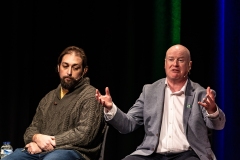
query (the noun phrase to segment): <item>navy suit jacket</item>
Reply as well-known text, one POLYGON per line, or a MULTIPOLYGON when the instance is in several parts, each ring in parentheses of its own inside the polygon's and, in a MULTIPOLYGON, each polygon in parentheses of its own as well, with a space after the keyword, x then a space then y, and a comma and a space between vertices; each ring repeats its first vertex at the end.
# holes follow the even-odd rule
MULTIPOLYGON (((142 92, 139 97, 136 101, 134 105, 130 108, 127 114, 124 113, 118 108, 115 116, 108 123, 110 124, 120 132, 124 134, 132 132, 138 128, 142 125, 144 125, 145 135, 143 141, 131 155, 150 155, 155 151, 158 146, 161 126, 162 119, 164 106, 164 96, 166 84, 165 83, 165 78, 159 80, 152 84, 148 84, 144 85, 142 92)), ((189 78, 186 88, 185 95, 184 109, 183 114, 183 124, 185 133, 188 141, 191 147, 196 153, 199 157, 202 160, 216 159, 214 154, 212 150, 208 135, 208 129, 212 129, 219 130, 223 129, 225 124, 225 116, 222 110, 218 108, 219 112, 219 116, 215 119, 207 117, 206 109, 197 103, 202 100, 206 94, 206 89, 201 86, 197 83, 192 82, 189 78)))

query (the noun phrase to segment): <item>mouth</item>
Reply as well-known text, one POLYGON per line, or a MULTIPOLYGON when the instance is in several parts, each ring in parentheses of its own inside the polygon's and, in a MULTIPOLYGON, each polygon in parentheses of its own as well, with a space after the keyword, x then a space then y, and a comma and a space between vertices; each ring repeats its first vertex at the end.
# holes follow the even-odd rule
POLYGON ((71 81, 72 81, 73 78, 71 77, 64 77, 64 80, 68 82, 71 81))
POLYGON ((174 73, 178 73, 181 72, 177 69, 172 69, 171 71, 174 73))

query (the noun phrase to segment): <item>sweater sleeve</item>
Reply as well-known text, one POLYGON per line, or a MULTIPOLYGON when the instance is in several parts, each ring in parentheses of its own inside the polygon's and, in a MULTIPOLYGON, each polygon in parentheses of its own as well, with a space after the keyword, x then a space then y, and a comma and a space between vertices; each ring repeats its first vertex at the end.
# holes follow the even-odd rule
POLYGON ((36 112, 30 125, 26 130, 24 134, 24 140, 25 144, 27 144, 31 142, 32 142, 32 138, 34 134, 36 134, 40 133, 40 132, 39 128, 40 129, 42 125, 43 116, 44 112, 44 109, 40 107, 44 106, 44 104, 48 103, 47 98, 48 100, 50 96, 51 97, 53 92, 48 93, 43 99, 42 97, 42 99, 39 103, 38 108, 37 106, 36 112))
POLYGON ((91 89, 87 89, 87 90, 76 103, 72 112, 72 114, 77 114, 77 115, 73 117, 77 117, 72 124, 77 123, 78 124, 74 126, 73 125, 71 129, 56 135, 55 136, 56 143, 56 147, 65 147, 84 146, 88 146, 94 145, 94 140, 98 134, 100 128, 104 121, 103 116, 103 107, 101 107, 95 98, 95 90, 96 89, 92 88, 91 89))

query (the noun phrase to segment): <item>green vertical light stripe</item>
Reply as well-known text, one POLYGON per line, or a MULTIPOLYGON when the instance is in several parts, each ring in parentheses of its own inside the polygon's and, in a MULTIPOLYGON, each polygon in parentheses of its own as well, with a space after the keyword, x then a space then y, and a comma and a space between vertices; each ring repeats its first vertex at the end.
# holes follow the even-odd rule
POLYGON ((181 0, 171 0, 171 7, 172 7, 171 11, 172 15, 171 24, 172 24, 171 26, 171 30, 172 44, 176 44, 180 43, 180 31, 181 27, 180 29, 181 21, 181 0))
POLYGON ((154 30, 153 35, 154 39, 153 46, 154 50, 153 57, 153 71, 152 76, 153 80, 156 80, 165 76, 164 65, 165 54, 167 49, 172 45, 175 44, 180 43, 180 37, 181 15, 181 0, 155 0, 153 6, 154 4, 154 30))

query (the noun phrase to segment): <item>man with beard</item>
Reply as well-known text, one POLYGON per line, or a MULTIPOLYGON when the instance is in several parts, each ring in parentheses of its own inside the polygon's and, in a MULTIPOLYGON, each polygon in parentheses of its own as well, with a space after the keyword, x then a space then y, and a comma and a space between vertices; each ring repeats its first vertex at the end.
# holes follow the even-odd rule
POLYGON ((55 159, 62 160, 74 160, 78 159, 83 160, 97 159, 100 154, 101 145, 106 124, 103 117, 103 108, 99 106, 99 105, 95 98, 95 90, 97 89, 90 85, 90 81, 86 74, 88 70, 87 61, 87 57, 82 49, 74 46, 69 46, 59 55, 57 68, 60 78, 61 84, 55 89, 46 94, 40 102, 37 108, 32 122, 26 130, 24 135, 25 147, 23 148, 18 148, 11 154, 2 159, 7 160, 15 160, 36 159, 51 160, 55 159))

